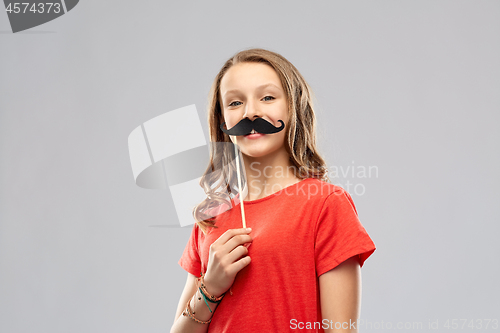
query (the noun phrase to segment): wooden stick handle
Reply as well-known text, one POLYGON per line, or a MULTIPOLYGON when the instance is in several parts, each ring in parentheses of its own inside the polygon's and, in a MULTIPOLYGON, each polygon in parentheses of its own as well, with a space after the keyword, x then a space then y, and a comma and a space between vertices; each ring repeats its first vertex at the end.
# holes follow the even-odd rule
POLYGON ((246 224, 245 217, 244 207, 242 195, 243 190, 242 190, 240 173, 239 160, 239 155, 236 145, 237 147, 237 136, 235 136, 235 150, 237 169, 237 173, 238 183, 240 202, 241 212, 242 218, 243 228, 246 228, 246 224))

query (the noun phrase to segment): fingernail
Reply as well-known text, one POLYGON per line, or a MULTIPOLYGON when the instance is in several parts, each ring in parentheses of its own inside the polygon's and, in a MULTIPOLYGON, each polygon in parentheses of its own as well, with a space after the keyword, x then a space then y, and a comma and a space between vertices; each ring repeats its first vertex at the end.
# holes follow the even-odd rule
POLYGON ((250 232, 252 229, 250 228, 246 228, 246 231, 250 232))

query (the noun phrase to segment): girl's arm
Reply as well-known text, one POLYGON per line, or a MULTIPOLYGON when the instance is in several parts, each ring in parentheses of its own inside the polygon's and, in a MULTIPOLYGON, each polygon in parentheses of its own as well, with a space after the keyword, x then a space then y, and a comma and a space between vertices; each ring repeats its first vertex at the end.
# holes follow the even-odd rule
MULTIPOLYGON (((192 273, 188 273, 186 284, 180 298, 175 317, 174 323, 170 331, 172 333, 191 332, 189 333, 207 333, 209 324, 204 324, 198 323, 186 316, 182 316, 182 312, 185 310, 188 300, 190 300, 191 308, 192 310, 195 301, 191 300, 197 291, 197 287, 195 283, 196 278, 192 273)), ((199 302, 196 300, 197 303, 195 311, 195 317, 201 320, 206 321, 212 317, 212 312, 211 314, 204 301, 199 302)), ((218 304, 209 302, 210 307, 214 312, 218 304)), ((210 292, 208 284, 206 289, 210 292)))
POLYGON ((349 332, 358 333, 358 322, 360 315, 361 293, 361 271, 357 255, 346 260, 336 267, 320 276, 319 281, 320 295, 322 318, 328 320, 328 328, 324 332, 349 332))
MULTIPOLYGON (((248 248, 244 245, 253 241, 253 237, 249 235, 251 228, 242 228, 238 229, 228 229, 214 242, 210 245, 209 256, 207 271, 204 276, 204 282, 207 292, 211 295, 219 297, 229 289, 233 283, 237 273, 245 267, 250 264, 251 260, 248 255, 248 248)), ((190 308, 196 312, 194 317, 201 321, 208 321, 217 307, 218 303, 206 302, 210 305, 211 313, 205 302, 195 299, 201 296, 194 280, 198 278, 188 272, 186 284, 182 293, 176 313, 176 317, 170 332, 175 333, 189 332, 190 333, 207 333, 209 323, 205 324, 196 322, 191 318, 181 315, 186 307, 189 299, 190 304, 190 308)))

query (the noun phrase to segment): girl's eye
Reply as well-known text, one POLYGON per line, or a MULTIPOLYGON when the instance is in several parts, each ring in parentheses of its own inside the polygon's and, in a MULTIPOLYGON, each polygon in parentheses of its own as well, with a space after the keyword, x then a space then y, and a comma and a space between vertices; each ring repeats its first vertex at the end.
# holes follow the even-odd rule
POLYGON ((240 102, 237 101, 233 102, 227 105, 230 106, 235 106, 232 104, 237 103, 242 103, 240 102))
POLYGON ((273 96, 268 96, 264 97, 264 99, 270 97, 271 99, 275 99, 274 98, 273 96))

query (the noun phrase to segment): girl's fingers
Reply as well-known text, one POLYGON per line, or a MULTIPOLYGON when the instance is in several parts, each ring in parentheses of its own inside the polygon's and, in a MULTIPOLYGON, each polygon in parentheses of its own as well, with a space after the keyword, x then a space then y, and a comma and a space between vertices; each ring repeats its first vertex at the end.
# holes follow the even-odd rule
POLYGON ((235 262, 229 266, 229 274, 233 274, 235 275, 244 268, 251 263, 251 258, 248 256, 246 256, 235 262))
POLYGON ((247 233, 251 232, 244 228, 241 228, 237 229, 229 229, 220 236, 214 243, 216 243, 219 245, 223 245, 227 243, 231 238, 237 235, 244 234, 249 234, 247 233))
POLYGON ((229 264, 229 265, 234 263, 235 262, 248 254, 248 250, 245 246, 241 245, 239 246, 238 246, 229 253, 227 255, 226 259, 229 264))
POLYGON ((252 236, 251 236, 247 234, 238 234, 240 235, 236 235, 229 240, 224 246, 229 253, 231 251, 240 245, 242 245, 246 243, 252 242, 253 240, 252 236))

